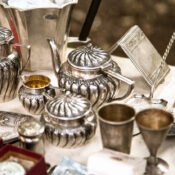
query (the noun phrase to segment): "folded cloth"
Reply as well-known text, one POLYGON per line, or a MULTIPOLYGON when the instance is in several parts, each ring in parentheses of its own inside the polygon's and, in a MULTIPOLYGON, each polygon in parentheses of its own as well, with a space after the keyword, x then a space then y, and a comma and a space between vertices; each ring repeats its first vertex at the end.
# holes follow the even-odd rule
POLYGON ((52 174, 53 175, 90 175, 88 174, 87 173, 86 168, 85 166, 81 164, 66 157, 64 157, 61 162, 60 165, 57 166, 54 170, 52 174))
POLYGON ((131 157, 130 155, 119 152, 118 152, 105 149, 103 150, 98 152, 91 155, 88 159, 88 166, 87 164, 88 173, 96 175, 117 175, 115 174, 124 175, 143 175, 145 171, 146 164, 146 160, 142 158, 131 157))

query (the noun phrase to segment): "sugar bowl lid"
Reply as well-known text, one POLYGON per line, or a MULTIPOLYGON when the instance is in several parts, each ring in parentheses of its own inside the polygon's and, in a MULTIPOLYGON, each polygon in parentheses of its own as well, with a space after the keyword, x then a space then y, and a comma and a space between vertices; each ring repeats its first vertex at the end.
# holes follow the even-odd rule
POLYGON ((55 97, 47 102, 45 107, 46 111, 54 117, 67 120, 72 119, 76 119, 80 118, 86 114, 86 112, 90 110, 91 109, 91 105, 88 99, 85 98, 79 95, 73 94, 72 95, 69 91, 65 93, 67 94, 60 94, 60 95, 55 97))
POLYGON ((68 60, 69 64, 70 64, 74 67, 81 69, 85 69, 89 70, 92 69, 96 69, 105 64, 111 61, 109 53, 103 50, 102 49, 95 46, 94 47, 91 43, 87 45, 79 47, 71 52, 70 52, 68 56, 68 60))
POLYGON ((7 43, 8 44, 12 39, 13 41, 14 37, 11 31, 11 30, 8 29, 4 27, 0 26, 0 44, 4 44, 7 43))

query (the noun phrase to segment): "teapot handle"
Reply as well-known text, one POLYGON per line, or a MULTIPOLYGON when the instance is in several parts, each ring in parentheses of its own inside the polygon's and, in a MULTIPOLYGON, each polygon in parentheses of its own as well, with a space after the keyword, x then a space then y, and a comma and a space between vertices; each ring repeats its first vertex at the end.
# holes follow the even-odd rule
POLYGON ((107 73, 106 74, 111 76, 124 82, 129 85, 127 92, 122 96, 117 98, 112 98, 108 101, 111 101, 109 102, 117 100, 122 100, 129 96, 132 92, 133 91, 135 82, 132 80, 131 80, 128 78, 124 76, 123 76, 120 74, 109 69, 107 70, 108 69, 104 70, 103 68, 103 72, 107 73))
POLYGON ((25 64, 21 69, 20 74, 22 73, 29 61, 31 54, 31 47, 32 46, 18 43, 12 43, 12 46, 18 46, 26 48, 28 51, 27 60, 25 64))

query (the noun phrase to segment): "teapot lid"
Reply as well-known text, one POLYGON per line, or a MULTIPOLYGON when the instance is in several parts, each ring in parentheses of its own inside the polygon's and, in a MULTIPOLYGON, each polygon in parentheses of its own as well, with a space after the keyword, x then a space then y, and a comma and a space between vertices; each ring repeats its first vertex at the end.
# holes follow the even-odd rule
POLYGON ((81 69, 97 69, 101 66, 111 61, 109 53, 103 50, 102 49, 95 46, 94 47, 91 43, 85 46, 78 47, 78 48, 69 53, 68 58, 68 62, 74 67, 81 69))
POLYGON ((8 44, 12 39, 13 41, 14 37, 11 31, 11 30, 8 29, 4 27, 0 26, 0 44, 6 44, 7 43, 8 44))
POLYGON ((55 117, 55 116, 61 118, 65 119, 69 119, 73 118, 75 119, 80 118, 85 115, 86 112, 91 108, 91 104, 90 104, 89 100, 79 95, 73 94, 72 94, 68 91, 67 90, 66 94, 60 94, 60 95, 55 97, 51 100, 49 100, 46 104, 46 111, 47 111, 55 117))

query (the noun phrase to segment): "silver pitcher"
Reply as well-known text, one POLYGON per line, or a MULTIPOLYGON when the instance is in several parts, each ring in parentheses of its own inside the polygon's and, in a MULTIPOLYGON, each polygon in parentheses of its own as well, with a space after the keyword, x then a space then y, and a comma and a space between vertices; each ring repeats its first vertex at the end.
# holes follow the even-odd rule
POLYGON ((66 62, 61 65, 60 56, 57 50, 56 44, 53 40, 49 39, 48 41, 50 45, 53 57, 52 56, 54 70, 58 81, 59 87, 78 94, 84 96, 90 100, 94 108, 101 106, 105 102, 110 102, 116 100, 122 100, 130 95, 134 87, 134 81, 131 80, 121 75, 120 69, 116 62, 112 61, 110 55, 105 51, 90 44, 78 48, 69 53, 68 57, 66 62), (116 92, 120 89, 121 80, 128 85, 128 89, 121 97, 116 97, 116 92))
POLYGON ((13 47, 11 46, 19 46, 26 47, 28 51, 28 55, 27 60, 29 60, 30 56, 30 46, 28 45, 22 45, 18 43, 14 43, 12 42, 14 38, 12 32, 8 29, 4 27, 0 27, 0 102, 8 101, 11 100, 16 97, 16 94, 19 81, 19 77, 28 61, 26 63, 22 68, 22 65, 21 58, 18 51, 13 47))
MULTIPOLYGON (((30 44, 32 48, 31 54, 30 65, 27 66, 28 70, 51 69, 52 65, 51 61, 49 61, 51 56, 46 39, 49 38, 53 38, 56 42, 58 49, 59 53, 61 56, 61 61, 64 62, 65 57, 65 53, 67 46, 67 41, 72 42, 79 41, 72 37, 68 37, 69 33, 70 19, 73 5, 79 1, 77 0, 71 0, 53 1, 55 2, 49 1, 55 5, 52 7, 47 6, 43 7, 19 8, 21 1, 19 1, 18 7, 11 7, 9 3, 10 0, 0 0, 0 25, 8 25, 7 27, 11 28, 15 36, 16 41, 25 44, 30 44)), ((26 54, 27 54, 25 50, 21 49, 22 57, 25 63, 26 59, 26 54)))

